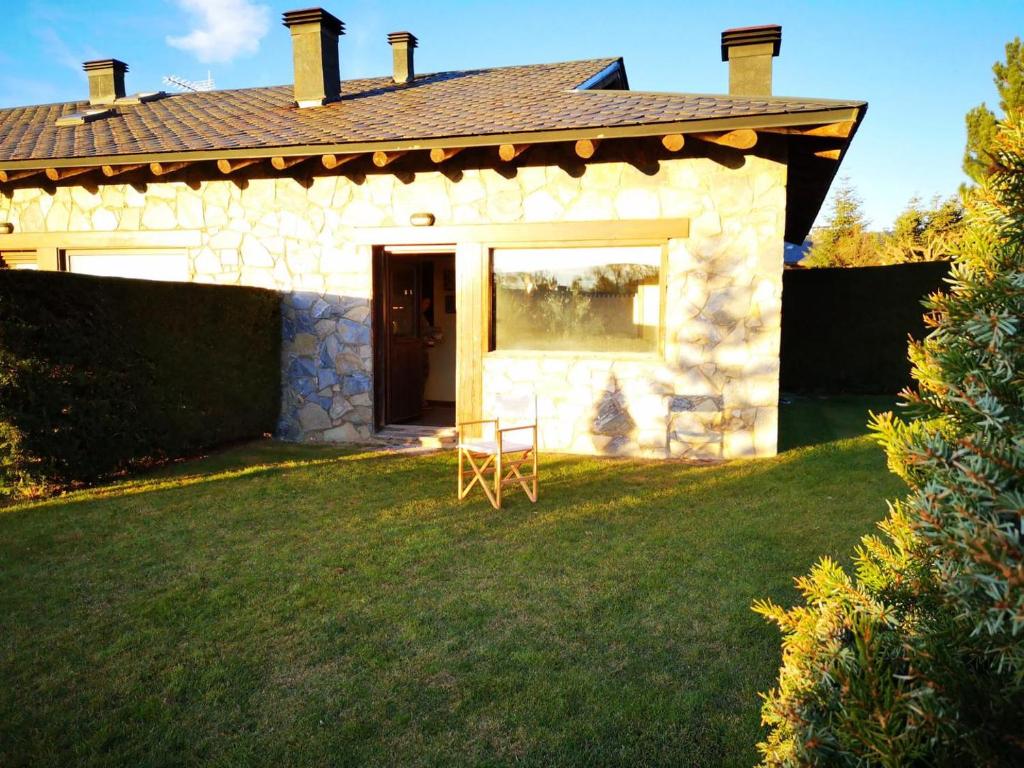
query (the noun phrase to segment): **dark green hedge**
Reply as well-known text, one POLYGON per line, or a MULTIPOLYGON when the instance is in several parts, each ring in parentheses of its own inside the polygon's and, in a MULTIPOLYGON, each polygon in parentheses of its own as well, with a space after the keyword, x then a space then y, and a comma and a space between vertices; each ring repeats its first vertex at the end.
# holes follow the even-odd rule
POLYGON ((781 358, 781 389, 792 392, 855 393, 895 393, 911 382, 907 350, 908 334, 920 339, 925 333, 921 300, 930 293, 942 287, 949 268, 949 262, 928 262, 877 267, 786 270, 783 277, 781 358))
POLYGON ((202 448, 272 432, 278 414, 280 383, 280 311, 277 293, 257 289, 102 278, 61 273, 0 270, 0 494, 15 495, 94 481, 131 467, 194 453, 202 448))

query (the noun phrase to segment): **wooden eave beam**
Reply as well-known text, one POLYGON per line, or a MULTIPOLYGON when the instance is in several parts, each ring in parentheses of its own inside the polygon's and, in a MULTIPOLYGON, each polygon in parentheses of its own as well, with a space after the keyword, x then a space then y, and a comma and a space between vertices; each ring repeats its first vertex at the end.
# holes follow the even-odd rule
POLYGON ((678 133, 663 135, 661 142, 665 149, 671 152, 678 152, 683 149, 685 142, 684 134, 678 133))
POLYGON ((321 157, 321 162, 325 169, 332 170, 356 159, 360 155, 356 154, 339 155, 333 154, 326 154, 321 157))
POLYGON ((101 166, 101 171, 104 176, 110 178, 146 167, 144 164, 127 164, 125 165, 105 165, 101 166))
POLYGON ((574 148, 576 155, 582 159, 589 159, 593 157, 597 150, 600 144, 600 139, 580 139, 576 141, 574 148))
POLYGON ((757 133, 751 129, 738 129, 722 133, 695 133, 694 137, 706 142, 734 149, 743 150, 750 149, 756 145, 757 141, 757 133))
POLYGON ((298 156, 290 157, 276 156, 271 158, 271 164, 273 168, 279 171, 285 170, 309 159, 309 156, 298 156))
POLYGON ((402 150, 398 151, 375 151, 372 156, 373 165, 379 168, 384 168, 400 158, 407 154, 407 150, 402 150))
POLYGON ((83 174, 88 172, 94 170, 94 167, 71 167, 69 168, 45 168, 45 174, 48 179, 55 182, 83 174))
POLYGON ((11 182, 37 175, 45 172, 40 168, 33 169, 10 171, 0 170, 0 182, 4 183, 11 182))
POLYGON ((430 158, 433 163, 440 164, 450 159, 463 151, 464 147, 449 147, 447 148, 437 147, 430 150, 430 158))
POLYGON ((838 161, 842 154, 842 149, 828 149, 826 150, 814 151, 814 156, 819 158, 838 161))
POLYGON ((498 149, 499 158, 504 162, 510 162, 526 152, 532 145, 524 143, 522 144, 501 144, 498 149))
POLYGON ((263 158, 252 158, 236 160, 225 159, 223 158, 216 161, 217 169, 223 174, 228 175, 235 171, 263 161, 263 158))
POLYGON ((156 176, 162 176, 167 175, 186 167, 192 163, 186 162, 158 162, 151 162, 149 166, 151 173, 156 176))
POLYGON ((854 121, 842 121, 811 127, 770 127, 758 129, 766 133, 771 133, 831 138, 849 138, 855 125, 854 121))

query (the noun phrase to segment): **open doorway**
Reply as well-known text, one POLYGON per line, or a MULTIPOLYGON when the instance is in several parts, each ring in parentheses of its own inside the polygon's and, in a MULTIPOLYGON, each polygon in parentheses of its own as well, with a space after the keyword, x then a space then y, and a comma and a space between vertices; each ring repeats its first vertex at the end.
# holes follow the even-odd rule
POLYGON ((451 252, 428 253, 396 252, 386 249, 376 255, 374 292, 375 320, 376 420, 378 429, 393 425, 403 425, 441 428, 454 426, 456 379, 455 257, 451 252))

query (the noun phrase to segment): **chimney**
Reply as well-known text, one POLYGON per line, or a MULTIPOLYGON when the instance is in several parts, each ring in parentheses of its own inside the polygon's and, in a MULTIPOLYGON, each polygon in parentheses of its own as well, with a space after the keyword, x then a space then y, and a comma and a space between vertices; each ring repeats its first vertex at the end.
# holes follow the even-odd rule
POLYGON ((344 24, 331 14, 320 8, 287 11, 283 15, 283 25, 289 28, 292 37, 294 68, 294 92, 295 102, 300 108, 318 106, 340 99, 340 76, 338 52, 338 37, 344 33, 344 24))
POLYGON ((116 99, 125 97, 125 74, 128 69, 128 64, 116 59, 106 59, 85 62, 82 66, 88 77, 89 89, 89 105, 111 105, 116 99))
POLYGON ((779 55, 781 43, 782 28, 778 25, 763 25, 725 30, 721 36, 722 61, 729 61, 729 94, 743 96, 772 96, 772 58, 779 55))
POLYGON ((415 79, 414 60, 414 50, 418 45, 417 37, 405 31, 389 33, 387 39, 392 48, 393 58, 393 79, 396 84, 403 84, 411 82, 415 79))

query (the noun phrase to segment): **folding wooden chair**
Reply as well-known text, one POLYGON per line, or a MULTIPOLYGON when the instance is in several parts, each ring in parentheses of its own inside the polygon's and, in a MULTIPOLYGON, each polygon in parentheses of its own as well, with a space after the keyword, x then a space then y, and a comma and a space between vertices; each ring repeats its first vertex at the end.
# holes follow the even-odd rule
POLYGON ((500 427, 499 418, 462 422, 457 425, 457 446, 459 462, 458 499, 463 500, 478 483, 495 509, 501 509, 504 487, 519 485, 533 504, 538 500, 538 468, 536 400, 534 396, 518 397, 500 396, 496 399, 499 412, 516 414, 514 419, 531 418, 526 414, 532 402, 532 422, 504 428, 500 427), (466 426, 494 425, 489 429, 494 438, 472 438, 466 436, 466 426), (523 436, 505 437, 510 433, 518 433, 523 436), (525 475, 523 469, 524 465, 529 465, 525 475), (466 477, 472 478, 467 485, 466 477))

